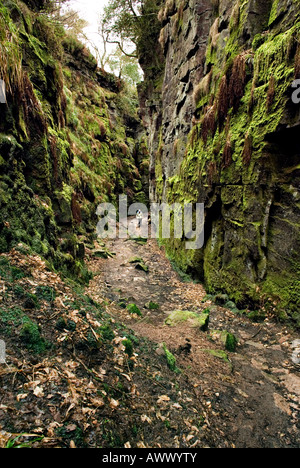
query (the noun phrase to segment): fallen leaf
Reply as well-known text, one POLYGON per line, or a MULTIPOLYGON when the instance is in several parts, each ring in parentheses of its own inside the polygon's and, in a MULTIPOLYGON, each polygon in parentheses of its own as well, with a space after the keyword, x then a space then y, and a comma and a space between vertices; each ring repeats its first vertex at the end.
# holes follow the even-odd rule
POLYGON ((119 406, 119 402, 117 400, 111 399, 110 402, 110 407, 113 409, 117 408, 119 406))
POLYGON ((126 374, 122 373, 121 375, 125 377, 130 383, 131 381, 130 375, 129 377, 127 374, 126 374))
POLYGON ((78 427, 74 424, 69 424, 71 425, 66 426, 66 430, 69 432, 72 432, 76 430, 77 428, 78 427))
POLYGON ((44 392, 42 387, 37 386, 34 390, 33 392, 35 396, 39 398, 44 397, 44 392))
POLYGON ((164 402, 166 402, 170 401, 170 398, 166 395, 162 395, 162 397, 161 395, 157 401, 157 404, 160 405, 164 402))
MULTIPOLYGON (((91 403, 94 405, 99 408, 99 407, 103 407, 105 404, 103 400, 99 398, 93 398, 92 400, 91 398, 91 403)), ((119 403, 114 400, 112 400, 116 403, 119 403)))
POLYGON ((156 418, 159 419, 164 422, 167 418, 161 415, 160 411, 159 410, 156 414, 156 418))
POLYGON ((44 433, 44 429, 41 427, 37 427, 39 428, 34 429, 32 432, 40 434, 43 434, 44 433))
POLYGON ((195 426, 192 426, 191 429, 193 432, 199 433, 199 429, 195 426))
POLYGON ((172 407, 176 409, 182 409, 182 406, 180 404, 176 403, 172 406, 172 407))
POLYGON ((142 415, 141 418, 142 422, 149 422, 147 423, 152 424, 152 422, 151 418, 150 418, 146 415, 142 415))
POLYGON ((17 396, 17 400, 19 403, 19 401, 24 399, 29 395, 27 394, 18 394, 17 396))
POLYGON ((137 448, 147 448, 143 442, 141 441, 137 443, 137 448))

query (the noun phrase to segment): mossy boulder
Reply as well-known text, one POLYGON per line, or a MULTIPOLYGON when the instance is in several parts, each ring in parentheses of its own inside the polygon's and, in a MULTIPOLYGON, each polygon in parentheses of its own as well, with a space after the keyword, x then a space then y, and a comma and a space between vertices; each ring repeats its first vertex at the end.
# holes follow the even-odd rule
POLYGON ((228 301, 224 306, 225 308, 230 310, 235 313, 239 313, 240 311, 237 306, 233 301, 228 301))
POLYGON ((226 330, 212 330, 210 333, 210 337, 215 341, 223 345, 227 351, 231 352, 235 352, 237 347, 238 341, 236 337, 231 333, 226 330))
POLYGON ((238 342, 237 338, 232 334, 226 331, 223 331, 221 335, 221 339, 224 345, 225 345, 225 349, 231 352, 235 352, 238 342))
POLYGON ((209 322, 210 313, 207 308, 205 311, 199 314, 195 312, 189 311, 173 311, 168 317, 165 321, 166 325, 173 327, 184 323, 193 328, 198 328, 203 331, 207 330, 209 322))
POLYGON ((165 353, 165 355, 169 369, 173 372, 177 374, 181 373, 180 369, 177 367, 176 363, 176 359, 174 355, 170 352, 164 342, 163 347, 163 349, 165 353))
POLYGON ((135 267, 135 268, 144 272, 147 273, 149 272, 149 268, 146 264, 142 263, 137 263, 135 267))

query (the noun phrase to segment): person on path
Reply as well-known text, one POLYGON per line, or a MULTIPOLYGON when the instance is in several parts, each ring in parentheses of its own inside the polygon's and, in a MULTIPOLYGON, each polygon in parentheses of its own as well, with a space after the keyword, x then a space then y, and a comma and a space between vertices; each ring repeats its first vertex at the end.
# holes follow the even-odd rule
POLYGON ((136 217, 138 222, 137 227, 140 229, 142 225, 143 215, 142 211, 141 210, 137 210, 136 213, 136 217))

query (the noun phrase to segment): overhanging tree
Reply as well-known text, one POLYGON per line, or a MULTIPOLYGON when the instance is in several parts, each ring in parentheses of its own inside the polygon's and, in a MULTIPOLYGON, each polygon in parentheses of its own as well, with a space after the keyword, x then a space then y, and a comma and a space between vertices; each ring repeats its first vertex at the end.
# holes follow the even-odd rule
POLYGON ((147 47, 151 47, 151 40, 149 44, 149 40, 153 35, 153 26, 157 27, 158 24, 157 17, 162 0, 110 0, 108 5, 102 18, 102 27, 106 34, 106 39, 108 43, 114 43, 118 45, 122 53, 130 57, 140 58, 142 50, 147 42, 147 47), (134 46, 134 51, 127 51, 131 47, 134 46))

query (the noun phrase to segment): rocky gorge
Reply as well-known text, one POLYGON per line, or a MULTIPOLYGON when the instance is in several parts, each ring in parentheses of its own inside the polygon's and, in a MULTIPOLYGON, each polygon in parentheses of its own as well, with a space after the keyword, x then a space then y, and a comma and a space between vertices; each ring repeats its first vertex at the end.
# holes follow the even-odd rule
POLYGON ((136 44, 135 67, 139 62, 145 77, 137 86, 102 69, 87 47, 79 40, 82 21, 75 15, 75 31, 61 14, 65 0, 0 0, 0 448, 98 448, 108 450, 101 461, 138 461, 136 456, 116 456, 113 449, 157 449, 164 460, 164 448, 192 453, 203 448, 299 448, 300 370, 300 279, 300 172, 298 136, 300 123, 300 0, 108 0, 112 30, 136 44), (204 248, 188 248, 198 217, 191 209, 180 238, 176 207, 204 205, 204 248), (172 237, 167 239, 159 225, 159 210, 138 213, 137 209, 150 204, 169 204, 172 237), (112 207, 113 235, 107 240, 105 222, 112 207), (126 212, 125 198, 131 206, 126 212))

